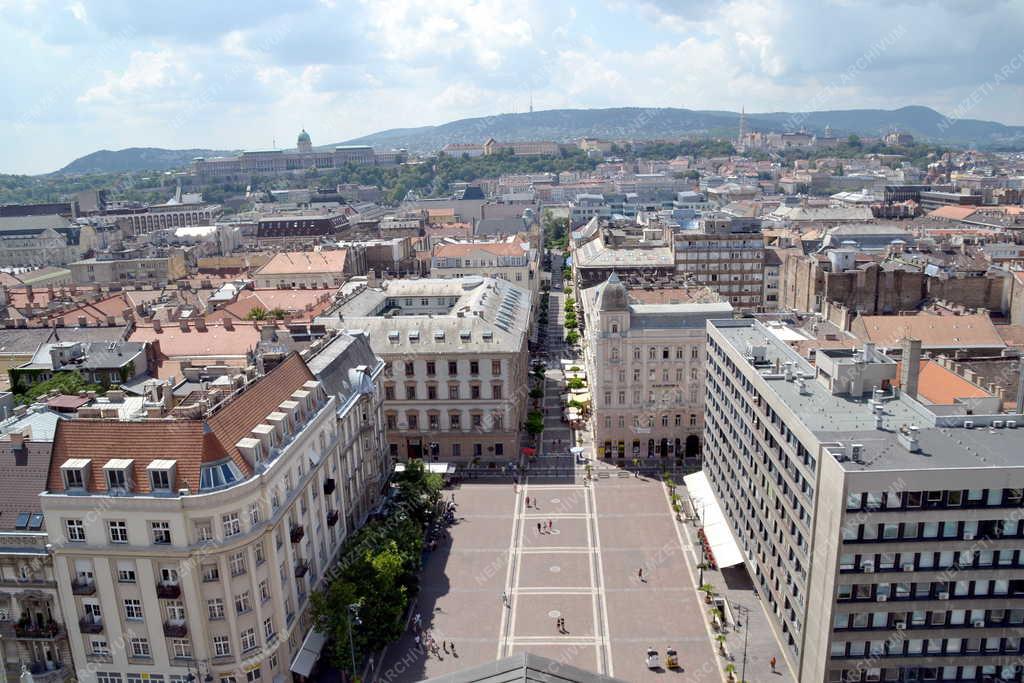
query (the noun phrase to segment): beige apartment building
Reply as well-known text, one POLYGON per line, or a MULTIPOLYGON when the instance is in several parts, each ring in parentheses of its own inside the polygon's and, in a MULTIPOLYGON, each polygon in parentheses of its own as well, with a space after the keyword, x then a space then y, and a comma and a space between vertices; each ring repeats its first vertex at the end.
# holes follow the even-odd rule
POLYGON ((310 358, 324 379, 318 379, 299 355, 291 354, 261 379, 233 376, 229 387, 196 392, 162 418, 128 422, 81 418, 61 423, 56 432, 47 493, 41 499, 53 554, 54 570, 79 681, 90 683, 185 683, 196 669, 201 678, 226 683, 291 680, 291 669, 308 675, 309 656, 297 657, 310 632, 309 592, 318 588, 347 536, 364 520, 386 476, 379 406, 381 362, 375 361, 363 338, 340 335, 318 347, 310 358))
POLYGON ((166 255, 152 257, 140 255, 119 255, 115 258, 97 257, 76 261, 68 265, 74 284, 122 285, 131 284, 163 285, 187 276, 188 270, 184 253, 177 249, 170 249, 166 255))
POLYGON ((732 318, 732 307, 705 289, 628 290, 614 272, 605 283, 582 291, 581 296, 587 327, 584 344, 584 358, 592 396, 592 427, 597 457, 612 459, 655 458, 694 459, 700 454, 703 430, 705 325, 708 319, 732 318))
POLYGON ((539 255, 528 243, 513 236, 500 241, 466 241, 446 240, 434 246, 431 261, 431 277, 458 278, 469 276, 494 277, 503 279, 529 290, 533 295, 539 291, 539 255))
POLYGON ((383 383, 385 416, 390 455, 399 460, 418 458, 497 466, 517 459, 520 431, 528 401, 528 333, 531 316, 530 292, 502 279, 472 276, 452 279, 385 280, 374 288, 356 278, 343 286, 340 303, 316 321, 332 328, 364 331, 375 353, 387 363, 383 383))
POLYGON ((765 253, 760 220, 734 216, 722 213, 710 213, 702 216, 697 230, 679 230, 674 233, 675 270, 694 284, 706 286, 718 293, 738 310, 758 312, 764 310, 765 287, 764 283, 765 253))

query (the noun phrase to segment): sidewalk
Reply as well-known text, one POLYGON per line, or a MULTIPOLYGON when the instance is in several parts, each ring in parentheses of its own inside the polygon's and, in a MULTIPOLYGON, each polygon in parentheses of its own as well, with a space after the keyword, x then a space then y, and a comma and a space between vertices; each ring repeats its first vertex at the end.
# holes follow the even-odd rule
MULTIPOLYGON (((736 667, 737 680, 739 680, 743 669, 744 639, 746 635, 746 674, 744 679, 750 683, 797 683, 796 677, 790 670, 783 655, 784 645, 778 641, 765 608, 755 590, 744 564, 720 570, 703 569, 703 582, 713 585, 717 598, 724 599, 727 604, 727 624, 722 632, 727 636, 726 645, 731 661, 736 667), (772 657, 776 658, 776 673, 772 673, 770 663, 772 657)), ((699 562, 703 553, 697 535, 699 522, 693 520, 684 522, 684 534, 690 543, 699 562)), ((687 497, 686 487, 680 484, 677 488, 677 492, 687 497)))

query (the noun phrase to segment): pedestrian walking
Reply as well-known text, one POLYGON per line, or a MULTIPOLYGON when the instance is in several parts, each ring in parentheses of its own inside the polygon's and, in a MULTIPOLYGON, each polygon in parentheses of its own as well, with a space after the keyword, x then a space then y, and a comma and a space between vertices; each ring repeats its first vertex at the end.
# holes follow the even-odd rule
POLYGON ((775 656, 772 656, 770 660, 770 664, 772 672, 772 673, 776 673, 776 667, 777 661, 775 656))
POLYGON ((421 615, 418 611, 414 617, 414 622, 416 629, 420 629, 421 625, 421 615))
POLYGON ((550 518, 547 522, 547 526, 549 531, 551 531, 553 527, 552 519, 551 521, 550 518))
POLYGON ((444 652, 444 653, 448 654, 448 647, 447 642, 446 640, 442 640, 442 648, 444 652))
POLYGON ((541 533, 541 528, 542 526, 540 522, 538 522, 537 525, 537 529, 538 533, 541 533))
POLYGON ((414 639, 415 646, 417 650, 418 651, 422 652, 421 641, 421 637, 417 634, 414 639))
POLYGON ((638 569, 638 579, 642 582, 646 582, 646 581, 643 574, 643 569, 642 567, 638 569))
POLYGON ((454 641, 451 641, 450 644, 451 652, 452 656, 457 657, 458 657, 455 646, 454 641))
POLYGON ((525 500, 525 504, 528 509, 530 506, 530 497, 528 496, 526 496, 525 500))

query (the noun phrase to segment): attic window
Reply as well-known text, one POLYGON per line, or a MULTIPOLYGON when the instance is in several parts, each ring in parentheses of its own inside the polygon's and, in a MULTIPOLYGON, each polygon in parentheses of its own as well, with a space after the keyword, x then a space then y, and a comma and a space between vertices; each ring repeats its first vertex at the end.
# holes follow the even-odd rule
POLYGON ((419 330, 412 330, 408 333, 408 337, 411 343, 416 343, 419 339, 419 330))
POLYGON ((151 489, 155 492, 161 492, 165 493, 171 491, 175 481, 174 472, 177 461, 171 460, 154 460, 146 467, 149 474, 151 489))
POLYGON ((471 339, 471 331, 467 330, 462 330, 460 333, 460 339, 464 342, 469 342, 471 339))
POLYGON ((434 339, 437 341, 444 341, 445 337, 445 333, 444 330, 434 330, 434 339))
POLYGON ((489 330, 482 332, 482 336, 483 340, 488 342, 492 340, 493 336, 493 332, 489 330))
POLYGON ((18 514, 15 524, 15 528, 19 530, 23 530, 27 529, 30 517, 30 513, 23 512, 18 514))
POLYGON ((66 461, 61 468, 65 489, 85 489, 85 482, 88 478, 87 471, 90 465, 90 459, 82 458, 73 458, 66 461))
POLYGON ((130 474, 133 463, 133 459, 112 459, 105 464, 103 468, 105 473, 108 490, 108 495, 125 495, 131 491, 131 479, 130 474))
POLYGON ((226 460, 218 463, 203 466, 201 474, 200 490, 210 490, 230 485, 242 479, 241 473, 237 466, 230 460, 226 460))
POLYGON ((391 343, 398 343, 400 340, 400 333, 397 331, 388 331, 388 338, 391 343))

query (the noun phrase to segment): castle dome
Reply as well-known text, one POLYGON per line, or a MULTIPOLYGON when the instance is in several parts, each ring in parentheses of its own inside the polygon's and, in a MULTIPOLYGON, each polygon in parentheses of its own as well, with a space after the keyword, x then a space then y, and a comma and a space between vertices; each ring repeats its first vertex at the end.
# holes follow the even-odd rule
POLYGON ((298 136, 297 141, 298 145, 307 144, 311 144, 311 139, 308 133, 303 129, 298 136))

